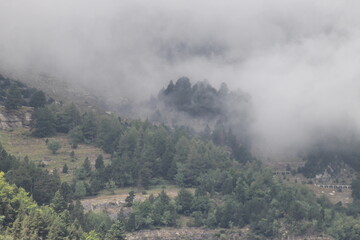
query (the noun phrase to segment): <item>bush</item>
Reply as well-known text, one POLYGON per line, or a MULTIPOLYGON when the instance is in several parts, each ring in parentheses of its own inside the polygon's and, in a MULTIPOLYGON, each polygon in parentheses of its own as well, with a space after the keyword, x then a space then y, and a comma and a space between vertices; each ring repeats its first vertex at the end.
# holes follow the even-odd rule
POLYGON ((55 141, 49 141, 47 145, 48 149, 52 151, 52 154, 56 154, 57 151, 61 148, 61 144, 59 142, 55 141))

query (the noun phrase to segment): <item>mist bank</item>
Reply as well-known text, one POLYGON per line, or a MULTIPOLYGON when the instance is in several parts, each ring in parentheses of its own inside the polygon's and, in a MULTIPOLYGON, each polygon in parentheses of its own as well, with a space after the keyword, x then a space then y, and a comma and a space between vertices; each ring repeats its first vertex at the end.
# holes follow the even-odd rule
POLYGON ((360 51, 359 2, 354 0, 346 1, 275 0, 270 2, 263 0, 249 2, 241 1, 181 1, 152 1, 150 5, 145 1, 75 1, 18 0, 20 1, 0 1, 0 71, 16 78, 35 78, 41 73, 81 87, 102 96, 110 102, 140 102, 157 95, 160 88, 170 81, 186 75, 194 82, 206 79, 217 89, 223 81, 232 89, 241 89, 251 95, 254 117, 250 129, 254 150, 264 157, 278 158, 311 145, 319 128, 329 131, 351 127, 351 131, 344 138, 358 132, 360 113, 358 106, 360 99, 360 70, 358 66, 360 51))

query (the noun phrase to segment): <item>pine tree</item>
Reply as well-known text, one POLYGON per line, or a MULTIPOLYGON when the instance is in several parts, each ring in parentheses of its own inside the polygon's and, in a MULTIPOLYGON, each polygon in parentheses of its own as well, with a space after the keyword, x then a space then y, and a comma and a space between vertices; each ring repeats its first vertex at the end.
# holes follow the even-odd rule
POLYGON ((66 163, 63 165, 62 172, 66 174, 67 172, 68 174, 68 167, 66 163))
POLYGON ((68 227, 68 231, 69 235, 68 239, 77 240, 81 240, 84 232, 80 225, 78 220, 76 218, 75 221, 68 227))
POLYGON ((50 204, 50 205, 55 211, 55 212, 59 213, 67 209, 67 204, 64 198, 61 194, 60 191, 57 191, 50 204))
POLYGON ((81 128, 83 135, 85 143, 90 143, 94 142, 95 139, 97 134, 97 126, 95 114, 92 112, 88 112, 84 114, 82 120, 82 124, 81 128))
POLYGON ((32 107, 37 108, 41 108, 45 106, 46 102, 46 98, 44 92, 40 91, 38 91, 34 93, 31 98, 29 104, 32 107))
POLYGON ((126 231, 131 232, 135 231, 136 229, 136 225, 135 214, 133 213, 131 213, 126 222, 126 226, 125 227, 126 231))
POLYGON ((102 169, 106 166, 104 166, 103 156, 100 154, 97 158, 95 163, 95 167, 97 170, 102 169))
POLYGON ((75 204, 71 210, 71 215, 73 219, 77 219, 78 220, 80 225, 84 226, 85 219, 84 214, 84 208, 79 200, 76 200, 75 204))
POLYGON ((77 183, 76 181, 75 188, 74 197, 78 198, 82 198, 82 197, 86 196, 87 192, 86 191, 86 187, 83 181, 78 181, 77 183))
POLYGON ((58 112, 56 116, 56 128, 58 132, 67 133, 71 130, 80 125, 81 121, 80 113, 76 106, 73 103, 65 105, 63 111, 58 112))
POLYGON ((91 169, 92 171, 91 166, 91 165, 88 157, 86 157, 84 161, 82 166, 84 170, 87 177, 91 175, 91 169))
POLYGON ((67 227, 65 221, 59 216, 55 218, 50 227, 48 236, 47 237, 48 240, 61 240, 66 238, 68 234, 67 227))
POLYGON ((61 185, 60 190, 61 194, 64 198, 66 202, 71 202, 73 198, 73 191, 71 187, 67 182, 63 182, 61 185))
POLYGON ((17 109, 22 105, 22 97, 21 93, 19 89, 16 85, 12 85, 9 90, 8 95, 7 93, 7 98, 5 102, 5 105, 6 109, 10 110, 17 109))
POLYGON ((101 240, 100 235, 94 230, 93 230, 88 233, 86 233, 84 234, 85 240, 101 240))
POLYGON ((32 124, 33 130, 32 135, 36 137, 46 137, 54 135, 56 133, 54 119, 53 113, 47 108, 40 108, 35 111, 33 115, 32 124))
POLYGON ((191 192, 183 188, 179 191, 179 192, 175 200, 176 202, 177 208, 179 213, 186 215, 189 215, 191 212, 192 203, 193 199, 193 196, 191 192))
POLYGON ((130 191, 128 196, 127 196, 125 200, 126 204, 126 207, 130 207, 134 204, 133 203, 135 197, 135 193, 134 191, 130 191))
POLYGON ((124 233, 124 228, 123 224, 119 221, 115 221, 115 222, 111 227, 106 235, 105 240, 125 240, 126 238, 125 231, 124 233))

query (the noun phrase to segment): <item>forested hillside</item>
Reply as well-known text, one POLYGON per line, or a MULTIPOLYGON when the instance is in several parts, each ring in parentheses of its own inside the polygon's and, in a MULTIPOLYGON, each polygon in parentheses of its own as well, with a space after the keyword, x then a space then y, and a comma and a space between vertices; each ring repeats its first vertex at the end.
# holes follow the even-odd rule
POLYGON ((45 105, 45 103, 49 103, 53 101, 51 98, 46 99, 44 93, 34 88, 31 88, 19 81, 14 80, 6 77, 0 74, 0 104, 5 106, 8 109, 16 109, 21 106, 39 107, 45 105))
MULTIPOLYGON (((178 227, 182 225, 181 219, 188 219, 186 225, 190 227, 217 228, 242 228, 249 227, 251 231, 244 235, 242 239, 274 239, 286 236, 312 236, 326 234, 338 239, 356 239, 360 232, 358 225, 359 203, 356 201, 346 208, 339 204, 333 205, 325 198, 318 198, 309 190, 302 186, 289 184, 277 178, 248 152, 242 150, 243 154, 236 154, 236 149, 242 149, 230 129, 219 132, 216 128, 205 133, 196 134, 183 127, 168 127, 163 124, 154 124, 149 121, 124 119, 115 115, 80 111, 75 104, 50 103, 44 94, 35 101, 34 93, 28 102, 36 102, 31 127, 28 131, 28 137, 44 139, 61 134, 67 136, 70 145, 74 150, 81 144, 98 146, 111 156, 111 161, 105 164, 102 154, 92 163, 88 158, 75 160, 82 162, 80 167, 71 173, 71 182, 61 182, 58 171, 67 174, 68 168, 65 163, 62 169, 52 169, 51 172, 35 164, 39 159, 20 159, 8 154, 5 148, 0 149, 0 171, 5 172, 1 176, 1 207, 2 223, 1 234, 7 239, 125 239, 126 232, 165 227, 178 227), (112 191, 124 187, 133 187, 136 191, 130 192, 123 207, 115 220, 103 213, 89 212, 85 214, 79 200, 87 196, 95 196, 104 190, 112 191), (143 201, 134 201, 134 197, 152 186, 174 184, 182 188, 174 198, 169 197, 164 190, 156 196, 151 195, 143 201), (184 188, 191 187, 196 189, 194 193, 184 188)), ((11 82, 6 93, 4 102, 10 106, 20 98, 24 99, 24 95, 15 93, 20 90, 17 83, 11 82)), ((59 147, 56 142, 48 141, 47 145, 52 154, 57 154, 59 147)), ((215 107, 206 117, 217 114, 215 107)), ((15 108, 20 108, 28 103, 22 101, 15 108)), ((210 86, 205 92, 217 93, 210 86)))

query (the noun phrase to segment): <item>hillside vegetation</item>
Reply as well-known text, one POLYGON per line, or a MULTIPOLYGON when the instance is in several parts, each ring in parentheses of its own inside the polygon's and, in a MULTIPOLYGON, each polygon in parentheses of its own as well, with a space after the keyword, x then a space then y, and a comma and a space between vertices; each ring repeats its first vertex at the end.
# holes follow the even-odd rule
MULTIPOLYGON (((248 229, 241 237, 245 239, 280 239, 285 237, 327 235, 340 240, 356 240, 360 234, 359 220, 360 204, 356 201, 346 208, 338 204, 333 205, 324 197, 319 198, 305 186, 285 184, 281 179, 273 177, 272 171, 262 166, 240 143, 230 129, 226 131, 225 126, 208 131, 208 135, 196 134, 185 127, 169 127, 163 124, 153 124, 147 120, 125 119, 115 115, 101 114, 95 111, 82 112, 72 103, 48 103, 48 97, 40 93, 33 101, 34 114, 29 129, 18 129, 1 133, 0 170, 6 174, 1 176, 2 192, 2 223, 1 234, 9 239, 124 239, 127 233, 136 232, 144 229, 189 227, 215 229, 248 229), (94 196, 119 193, 125 196, 124 187, 128 192, 114 221, 106 213, 91 211, 85 213, 80 201, 85 201, 94 196), (173 184, 175 191, 167 191, 160 186, 173 184), (26 196, 25 190, 32 198, 26 196)), ((7 109, 18 109, 22 107, 18 87, 12 84, 6 93, 7 109)), ((357 189, 355 183, 353 189, 355 194, 357 189)))
POLYGON ((99 155, 103 155, 105 163, 110 163, 109 155, 105 154, 101 149, 90 145, 79 144, 77 148, 75 149, 71 147, 68 137, 64 134, 46 138, 34 138, 30 136, 29 129, 23 128, 16 128, 10 131, 0 131, 0 141, 8 153, 21 159, 26 157, 37 165, 49 170, 53 171, 55 168, 63 181, 71 182, 74 173, 76 169, 80 168, 85 158, 88 158, 94 168, 95 160, 99 155), (60 143, 61 147, 54 155, 47 147, 46 141, 50 142, 54 141, 60 143), (67 174, 62 172, 63 165, 66 163, 69 169, 67 174), (72 157, 72 151, 74 154, 72 157))

